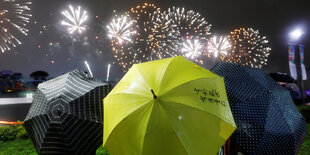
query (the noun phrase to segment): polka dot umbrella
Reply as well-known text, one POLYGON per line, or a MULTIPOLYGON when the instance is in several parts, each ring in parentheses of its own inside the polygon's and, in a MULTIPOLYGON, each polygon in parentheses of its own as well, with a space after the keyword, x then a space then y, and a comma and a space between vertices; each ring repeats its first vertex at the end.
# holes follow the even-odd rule
POLYGON ((231 137, 231 141, 234 141, 241 148, 244 153, 249 154, 297 154, 298 150, 301 145, 306 133, 305 120, 296 108, 288 90, 279 85, 269 76, 262 70, 246 67, 231 63, 220 62, 210 70, 224 78, 225 84, 229 101, 234 118, 237 125, 237 129, 231 137))
POLYGON ((40 84, 34 97, 33 102, 24 122, 24 127, 29 134, 38 153, 41 154, 94 154, 96 150, 102 143, 103 113, 103 105, 102 100, 108 93, 110 89, 110 86, 98 80, 92 78, 80 70, 73 70, 73 71, 46 82, 40 84))

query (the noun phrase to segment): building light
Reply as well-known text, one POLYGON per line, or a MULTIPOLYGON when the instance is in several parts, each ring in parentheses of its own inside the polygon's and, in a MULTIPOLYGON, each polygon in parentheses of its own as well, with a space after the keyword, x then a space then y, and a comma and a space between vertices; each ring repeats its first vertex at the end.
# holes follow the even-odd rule
POLYGON ((27 93, 26 96, 26 98, 33 98, 33 94, 31 93, 27 93))

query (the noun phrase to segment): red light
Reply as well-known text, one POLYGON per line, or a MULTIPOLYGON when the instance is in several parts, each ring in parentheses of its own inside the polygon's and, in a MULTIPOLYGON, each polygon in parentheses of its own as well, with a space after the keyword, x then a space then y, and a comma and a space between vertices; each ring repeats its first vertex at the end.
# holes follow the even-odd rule
POLYGON ((4 121, 0 121, 0 124, 23 124, 23 122, 16 122, 4 121))
POLYGON ((15 84, 15 89, 22 89, 23 85, 23 82, 19 81, 16 81, 15 84))
POLYGON ((53 60, 50 62, 53 64, 56 62, 53 60))

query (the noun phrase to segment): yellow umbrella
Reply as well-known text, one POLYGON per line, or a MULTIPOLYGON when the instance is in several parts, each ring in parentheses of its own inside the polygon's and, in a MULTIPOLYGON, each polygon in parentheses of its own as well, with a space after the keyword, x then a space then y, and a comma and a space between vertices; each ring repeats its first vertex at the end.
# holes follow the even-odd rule
POLYGON ((135 64, 104 100, 104 130, 103 143, 105 148, 113 155, 125 154, 128 155, 175 155, 190 154, 194 155, 209 154, 215 155, 226 140, 236 128, 230 109, 227 98, 223 78, 197 65, 181 56, 165 59, 139 64, 135 64))

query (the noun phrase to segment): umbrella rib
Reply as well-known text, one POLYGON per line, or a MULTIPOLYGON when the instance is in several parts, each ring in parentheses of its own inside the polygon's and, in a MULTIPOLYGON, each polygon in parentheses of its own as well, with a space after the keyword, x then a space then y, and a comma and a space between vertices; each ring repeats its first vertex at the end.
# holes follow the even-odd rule
MULTIPOLYGON (((59 133, 63 133, 65 136, 65 131, 64 133, 65 130, 60 126, 56 126, 58 127, 63 131, 59 133)), ((68 141, 67 137, 64 137, 64 139, 68 142, 64 142, 65 144, 69 144, 71 142, 69 141, 68 141)), ((42 141, 41 145, 43 145, 46 137, 46 133, 43 137, 43 141, 42 141)), ((54 128, 52 127, 49 127, 46 132, 48 133, 51 128, 54 128)), ((69 148, 60 148, 66 150, 71 149, 69 148)), ((46 148, 51 147, 49 146, 47 147, 43 147, 46 148)), ((72 147, 71 150, 73 150, 72 147)), ((58 137, 57 135, 56 137, 58 137)), ((55 125, 54 127, 55 128, 55 125)))
MULTIPOLYGON (((85 143, 83 144, 88 146, 84 147, 86 149, 82 150, 82 152, 80 153, 85 154, 83 153, 87 154, 88 147, 89 148, 94 146, 88 145, 86 144, 88 143, 85 143), (85 151, 86 151, 86 152, 85 153, 85 151)), ((98 130, 103 130, 100 128, 99 128, 95 129, 95 130, 92 134, 91 132, 91 136, 95 136, 93 135, 101 132, 98 130)), ((100 135, 100 137, 101 137, 101 136, 100 135)))
MULTIPOLYGON (((170 118, 169 121, 170 126, 174 132, 176 136, 182 145, 187 154, 190 154, 182 141, 177 133, 175 129, 170 121, 170 118)), ((165 110, 164 110, 167 116, 169 116, 168 112, 165 110)), ((163 109, 165 109, 164 107, 163 109)))
POLYGON ((150 123, 150 119, 152 115, 153 111, 153 109, 154 105, 153 104, 151 108, 152 108, 151 112, 152 111, 150 115, 149 116, 148 121, 146 126, 145 131, 143 138, 142 147, 141 146, 142 149, 141 154, 142 154, 144 149, 142 148, 144 148, 144 144, 146 132, 150 123))
MULTIPOLYGON (((137 67, 135 67, 135 68, 140 75, 143 79, 146 85, 147 84, 151 90, 151 87, 146 81, 143 75, 137 67)), ((133 65, 133 67, 134 67, 134 66, 133 65)))
MULTIPOLYGON (((182 145, 187 154, 190 154, 182 141, 176 131, 175 131, 175 128, 171 127, 175 134, 178 139, 182 145)), ((171 124, 171 123, 170 123, 171 124)), ((171 126, 172 126, 172 125, 171 126)))
MULTIPOLYGON (((169 122, 170 126, 174 132, 176 136, 184 148, 184 150, 185 150, 187 154, 189 154, 185 147, 185 146, 177 134, 175 130, 172 126, 170 122, 169 120, 169 122)), ((149 118, 146 126, 146 130, 147 130, 150 123, 150 118, 149 118)), ((143 154, 143 149, 145 138, 145 133, 144 136, 142 146, 142 152, 143 154)), ((153 109, 152 112, 149 117, 151 117, 153 112, 153 109)), ((152 105, 152 109, 154 106, 155 105, 152 105)), ((166 109, 165 112, 167 115, 166 109)), ((159 103, 158 105, 160 105, 159 103)), ((164 107, 163 109, 165 109, 164 107)))
MULTIPOLYGON (((293 129, 292 129, 290 124, 289 124, 287 119, 284 117, 285 120, 288 126, 291 131, 292 134, 294 134, 294 133, 293 129)), ((282 114, 282 116, 285 116, 285 113, 284 115, 283 110, 280 109, 282 108, 279 108, 282 114)), ((289 90, 280 90, 286 92, 290 95, 288 91, 289 90)), ((294 102, 292 101, 291 101, 292 103, 294 102)), ((277 105, 279 106, 278 103, 277 105)))
POLYGON ((158 88, 161 88, 161 85, 164 78, 166 74, 167 70, 170 65, 175 59, 172 59, 167 65, 161 78, 159 83, 158 88))
MULTIPOLYGON (((175 61, 177 59, 172 59, 174 60, 170 61, 165 69, 165 70, 159 84, 159 88, 161 88, 162 82, 165 77, 167 70, 171 64, 171 63, 175 61)), ((196 78, 198 79, 203 78, 210 78, 212 77, 199 77, 201 78, 196 78)), ((220 76, 216 74, 216 75, 217 76, 211 78, 215 78, 218 76, 219 78, 220 76)), ((195 80, 196 80, 196 79, 192 79, 189 81, 195 80)), ((188 80, 187 82, 183 82, 185 83, 189 82, 188 80)))
MULTIPOLYGON (((102 142, 106 143, 110 137, 110 134, 111 136, 114 130, 115 132, 115 130, 126 118, 130 116, 135 112, 145 107, 146 106, 148 106, 148 103, 152 102, 153 101, 150 101, 146 102, 145 101, 144 105, 141 106, 134 110, 129 113, 127 114, 129 115, 123 116, 125 117, 121 119, 113 128, 107 136, 109 137, 106 139, 107 140, 102 142)), ((104 143, 103 145, 105 145, 104 143)), ((105 126, 104 127, 105 129, 105 126)))
MULTIPOLYGON (((293 134, 294 134, 293 130, 292 130, 290 125, 285 117, 282 116, 286 116, 285 115, 281 109, 278 104, 274 104, 279 107, 280 110, 279 110, 281 113, 282 118, 286 121, 285 122, 289 129, 292 135, 293 134)), ((275 99, 276 98, 274 94, 272 94, 273 99, 275 99)))
MULTIPOLYGON (((43 131, 38 128, 36 127, 38 126, 31 126, 33 131, 36 131, 34 130, 38 131, 39 135, 39 136, 34 135, 34 138, 39 142, 41 143, 37 145, 39 146, 38 147, 40 148, 42 146, 43 142, 45 136, 43 132, 39 132, 41 131, 43 131)), ((36 122, 33 121, 33 123, 34 123, 38 122, 39 120, 35 119, 37 120, 35 120, 36 122)), ((33 116, 39 118, 40 120, 41 121, 42 120, 38 117, 40 116, 33 116)), ((44 113, 43 115, 45 115, 44 113)))

